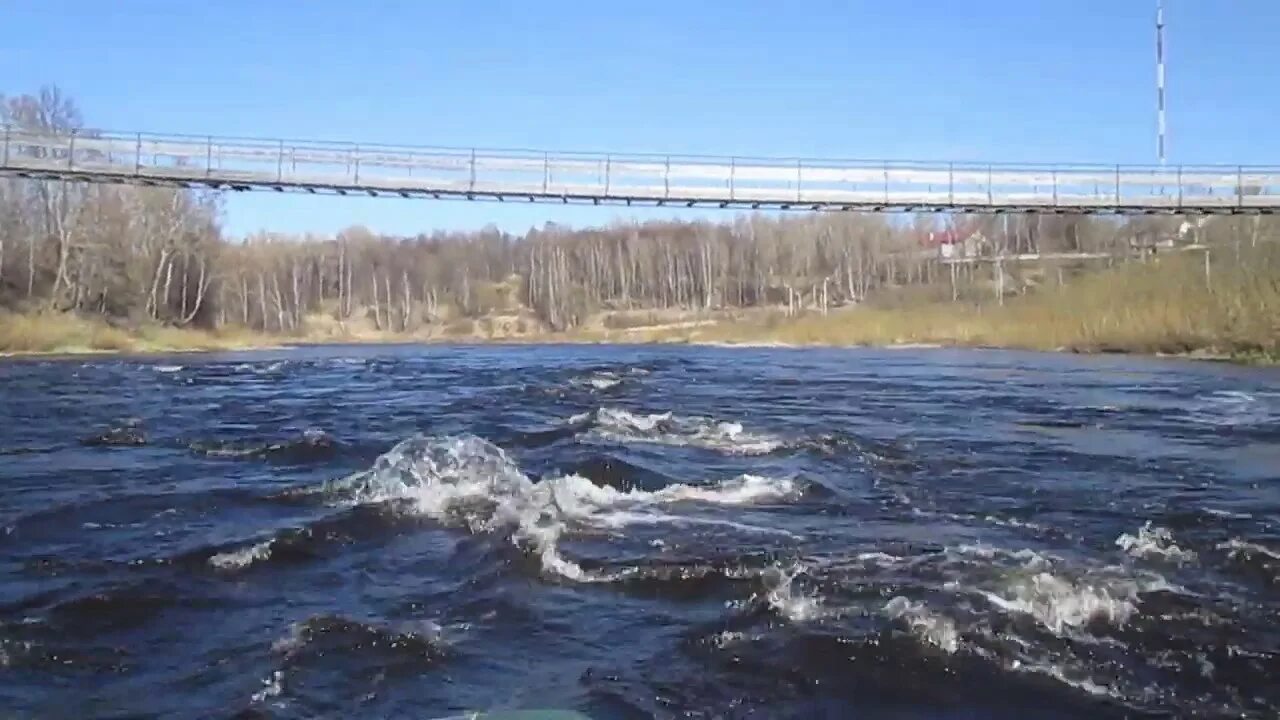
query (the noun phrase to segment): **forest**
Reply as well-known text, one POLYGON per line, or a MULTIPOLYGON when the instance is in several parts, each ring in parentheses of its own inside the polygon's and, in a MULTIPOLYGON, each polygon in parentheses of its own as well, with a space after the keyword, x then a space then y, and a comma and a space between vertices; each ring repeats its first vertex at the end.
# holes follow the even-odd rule
MULTIPOLYGON (((259 232, 243 238, 223 234, 221 198, 217 192, 2 178, 0 182, 0 312, 0 324, 17 316, 71 314, 129 328, 151 325, 208 330, 239 328, 263 334, 305 337, 324 327, 329 338, 362 332, 413 334, 431 328, 470 328, 474 320, 503 316, 517 319, 523 333, 567 332, 608 314, 647 310, 705 313, 767 308, 785 317, 864 305, 942 303, 967 307, 1002 304, 1007 300, 1184 246, 1235 248, 1219 256, 1241 263, 1241 251, 1276 237, 1277 223, 1255 217, 1191 218, 1152 216, 1120 218, 1077 215, 921 216, 838 213, 725 215, 718 221, 669 219, 577 229, 550 223, 517 236, 491 227, 471 232, 425 232, 409 237, 390 237, 355 226, 331 236, 259 232), (945 257, 938 238, 948 238, 959 257, 945 257)), ((2 100, 2 122, 23 128, 63 131, 84 127, 81 115, 72 99, 53 87, 2 100)))

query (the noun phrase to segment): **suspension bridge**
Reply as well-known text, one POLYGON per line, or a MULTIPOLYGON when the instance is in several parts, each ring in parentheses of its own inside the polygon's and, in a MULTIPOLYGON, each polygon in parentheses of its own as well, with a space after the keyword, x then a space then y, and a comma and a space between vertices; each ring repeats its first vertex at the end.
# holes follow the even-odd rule
POLYGON ((1186 214, 1269 214, 1280 211, 1280 166, 1039 164, 873 161, 446 148, 105 131, 46 132, 5 125, 0 175, 33 179, 229 190, 496 201, 785 210, 888 212, 1186 214))

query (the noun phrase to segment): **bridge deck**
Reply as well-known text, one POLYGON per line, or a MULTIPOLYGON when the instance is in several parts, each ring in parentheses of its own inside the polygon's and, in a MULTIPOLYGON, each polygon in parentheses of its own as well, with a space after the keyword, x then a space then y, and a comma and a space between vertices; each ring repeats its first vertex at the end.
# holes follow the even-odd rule
POLYGON ((1280 210, 1280 167, 1040 165, 835 161, 453 149, 82 131, 75 134, 41 134, 6 126, 0 174, 84 181, 205 186, 240 190, 263 189, 418 196, 622 203, 847 210, 951 210, 967 212, 1045 211, 1054 212, 1156 212, 1271 213, 1280 210))

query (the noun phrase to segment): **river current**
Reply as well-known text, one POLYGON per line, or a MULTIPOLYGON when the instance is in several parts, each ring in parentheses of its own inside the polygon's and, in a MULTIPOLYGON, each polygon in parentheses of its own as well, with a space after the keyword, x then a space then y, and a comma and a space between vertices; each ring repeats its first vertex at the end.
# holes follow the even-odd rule
POLYGON ((1277 717, 1280 695, 1280 371, 1174 360, 949 350, 734 349, 683 347, 327 347, 233 354, 4 360, 0 371, 0 707, 17 717, 444 717, 473 712, 557 707, 593 718, 934 718, 1277 717))

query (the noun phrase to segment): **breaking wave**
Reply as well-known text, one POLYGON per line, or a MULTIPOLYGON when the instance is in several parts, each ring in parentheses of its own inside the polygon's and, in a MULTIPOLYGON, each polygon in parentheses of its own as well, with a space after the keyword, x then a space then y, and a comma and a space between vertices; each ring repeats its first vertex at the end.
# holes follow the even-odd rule
POLYGON ((769 530, 721 519, 668 514, 659 507, 685 502, 724 505, 742 505, 795 497, 800 489, 794 479, 746 475, 706 486, 675 484, 653 491, 600 486, 576 474, 533 481, 503 450, 487 441, 472 435, 439 437, 417 435, 401 442, 376 460, 372 467, 327 487, 358 503, 400 502, 411 511, 450 525, 462 526, 474 533, 508 532, 513 542, 538 557, 545 572, 580 583, 616 579, 614 574, 591 572, 561 554, 557 543, 567 532, 610 533, 630 525, 683 524, 707 524, 749 531, 769 530))
POLYGON ((1067 580, 1047 572, 1041 572, 1026 578, 1020 578, 1010 583, 1003 593, 985 591, 981 592, 993 605, 1005 611, 1021 613, 1032 617, 1047 629, 1057 635, 1062 635, 1071 629, 1083 628, 1095 622, 1123 625, 1136 610, 1137 584, 1096 584, 1067 580))
POLYGON ((251 697, 252 702, 261 703, 269 699, 277 697, 283 692, 283 687, 282 683, 284 676, 284 672, 280 670, 276 670, 267 678, 263 680, 262 688, 254 693, 251 697))
POLYGON ((1216 545, 1217 550, 1225 552, 1228 563, 1236 569, 1241 570, 1260 578, 1267 583, 1280 585, 1280 549, 1263 545, 1259 543, 1236 538, 1232 538, 1216 545))
POLYGON ((220 570, 238 570, 249 566, 258 561, 264 561, 270 558, 272 550, 272 540, 267 540, 241 549, 214 554, 208 560, 209 565, 220 570))
POLYGON ((1145 558, 1158 557, 1170 561, 1181 563, 1195 561, 1197 557, 1194 551, 1182 549, 1174 543, 1171 531, 1166 528, 1153 526, 1149 520, 1138 531, 1137 536, 1124 533, 1116 538, 1116 545, 1132 556, 1145 558))
POLYGON ((622 385, 623 379, 618 373, 611 371, 597 371, 585 376, 577 377, 573 378, 569 381, 572 386, 579 387, 590 388, 599 391, 609 390, 622 385))
POLYGON ((931 611, 922 603, 913 602, 904 596, 896 596, 887 603, 882 611, 890 618, 903 621, 914 635, 948 653, 955 653, 959 646, 959 636, 954 621, 931 611))
POLYGON ((1257 543, 1235 539, 1231 539, 1217 545, 1218 549, 1227 551, 1229 556, 1233 558, 1244 556, 1264 556, 1276 560, 1280 560, 1280 550, 1269 548, 1257 543))
POLYGON ((576 415, 569 419, 570 424, 589 426, 587 437, 610 442, 638 442, 704 448, 733 454, 760 455, 771 453, 785 446, 784 440, 774 435, 748 431, 738 422, 720 421, 698 416, 680 416, 669 412, 653 414, 636 414, 621 408, 603 407, 592 412, 576 415))
POLYGON ((770 608, 792 622, 801 623, 819 618, 826 612, 821 596, 815 593, 807 593, 795 588, 795 580, 808 571, 803 564, 797 563, 788 568, 772 566, 765 570, 762 577, 767 588, 764 598, 770 608))

